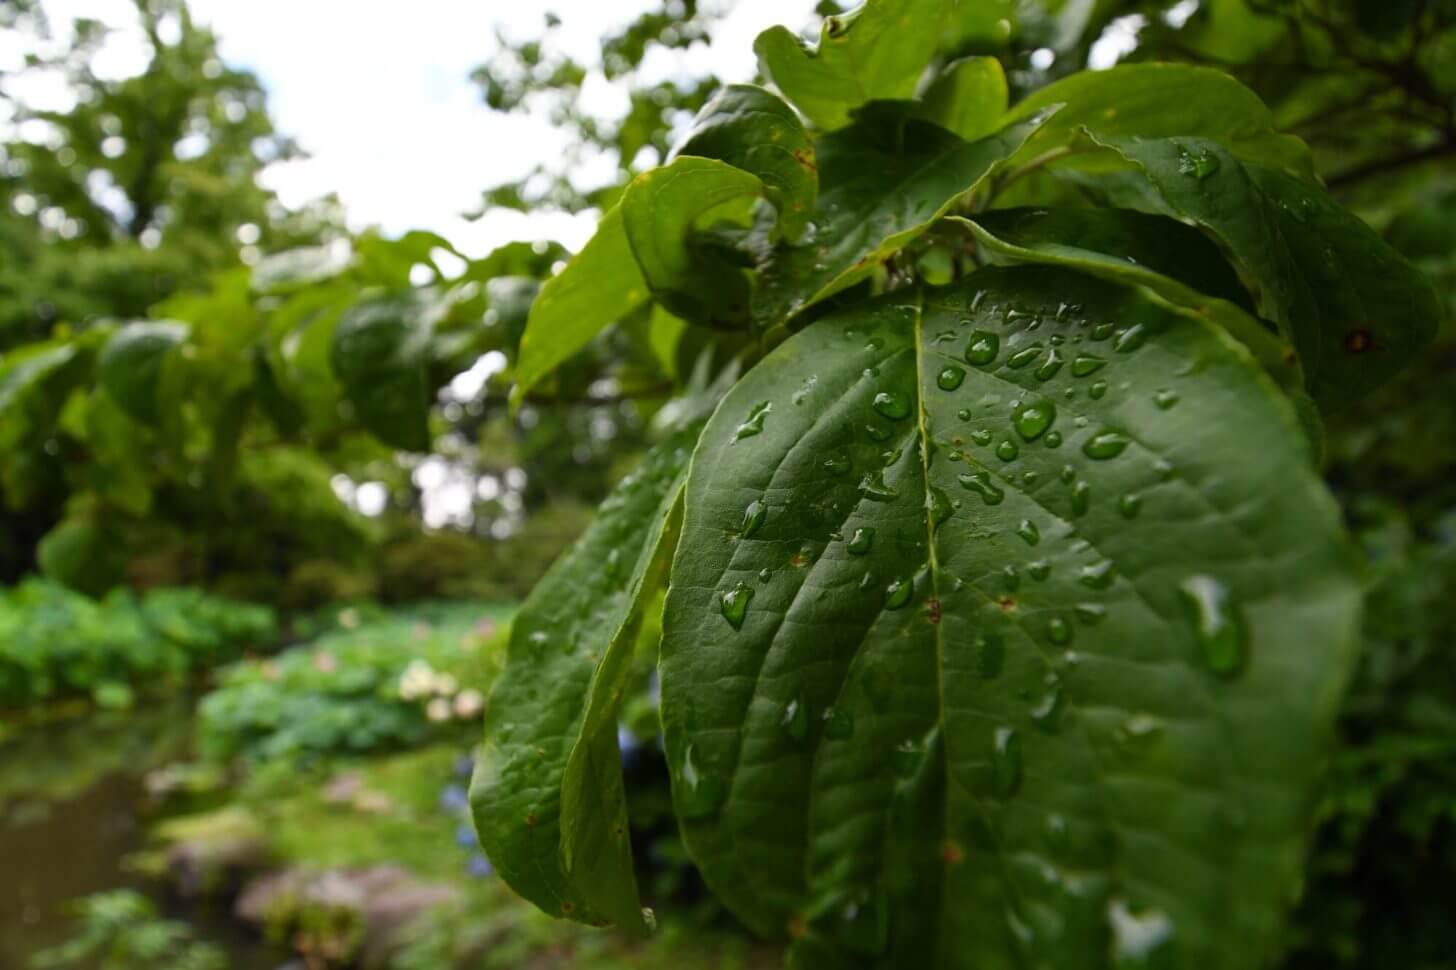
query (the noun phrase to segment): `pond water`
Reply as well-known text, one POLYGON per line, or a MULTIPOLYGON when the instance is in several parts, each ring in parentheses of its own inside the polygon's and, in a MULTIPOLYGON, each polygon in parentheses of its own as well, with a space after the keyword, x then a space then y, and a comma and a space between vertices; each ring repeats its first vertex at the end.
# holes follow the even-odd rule
POLYGON ((0 735, 0 969, 25 970, 34 954, 65 939, 70 926, 66 904, 79 897, 108 889, 131 888, 149 893, 167 916, 191 922, 204 938, 225 948, 234 970, 269 970, 286 962, 286 956, 244 932, 221 910, 209 911, 163 895, 160 887, 125 869, 124 858, 144 847, 147 806, 144 777, 151 769, 186 756, 192 728, 191 701, 186 698, 128 713, 101 713, 0 735))

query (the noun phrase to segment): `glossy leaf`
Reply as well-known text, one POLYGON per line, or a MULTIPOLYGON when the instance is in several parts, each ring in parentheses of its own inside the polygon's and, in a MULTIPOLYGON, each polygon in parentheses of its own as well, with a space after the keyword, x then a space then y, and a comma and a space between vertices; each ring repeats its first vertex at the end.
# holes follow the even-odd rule
POLYGON ((683 476, 701 421, 662 441, 604 504, 596 521, 535 587, 513 622, 506 668, 492 691, 471 797, 477 831, 493 865, 512 888, 550 914, 599 925, 611 923, 633 932, 644 928, 631 857, 616 728, 616 711, 648 593, 661 589, 676 532, 683 476))
POLYGON ((329 244, 319 246, 298 248, 271 255, 259 261, 252 271, 251 284, 255 291, 265 293, 313 285, 336 276, 348 268, 353 259, 353 252, 348 245, 329 244))
POLYGON ((1116 139, 1096 136, 1142 168, 1149 188, 1124 202, 1178 218, 1210 233, 1226 250, 1254 298, 1261 315, 1277 323, 1300 354, 1311 396, 1326 410, 1347 403, 1393 376, 1433 339, 1441 316, 1438 299, 1420 273, 1358 218, 1310 184, 1262 165, 1244 163, 1217 143, 1199 139, 1116 139))
POLYGON ((826 131, 848 124, 852 109, 874 100, 909 98, 913 94, 921 75, 934 55, 945 18, 952 4, 945 0, 870 0, 847 15, 825 18, 817 47, 811 48, 785 27, 777 26, 761 33, 754 44, 761 70, 814 125, 826 131))
POLYGON ((623 227, 638 268, 652 295, 674 314, 705 325, 732 329, 744 326, 748 321, 750 289, 744 269, 700 245, 695 233, 720 218, 731 225, 747 224, 753 200, 761 196, 765 188, 757 176, 716 159, 682 156, 666 166, 637 177, 627 189, 620 206, 623 227))
POLYGON ((1242 159, 1256 161, 1309 177, 1314 174, 1308 148, 1299 138, 1276 132, 1271 112, 1253 92, 1228 75, 1212 69, 1178 64, 1131 64, 1104 71, 1080 72, 1044 87, 1016 105, 1009 116, 1013 119, 1027 118, 1053 105, 1064 105, 1051 122, 1042 128, 1017 158, 1022 161, 1069 145, 1083 129, 1099 137, 1166 138, 1176 136, 1202 137, 1221 142, 1242 159))
POLYGON ((521 340, 512 403, 517 406, 529 391, 576 352, 586 347, 601 331, 649 301, 648 287, 631 252, 620 206, 606 212, 591 239, 561 272, 546 281, 533 305, 521 340))
POLYGON ((975 234, 983 256, 990 263, 1037 263, 1056 265, 1143 288, 1181 312, 1193 312, 1218 325, 1239 340, 1284 390, 1303 392, 1304 377, 1290 346, 1239 305, 1248 299, 1237 278, 1215 245, 1198 231, 1170 219, 1119 209, 1019 209, 986 212, 964 222, 975 234))
POLYGON ((1304 458, 1293 410, 1223 330, 1150 304, 1133 290, 1058 269, 982 269, 951 289, 894 293, 818 320, 775 349, 721 402, 695 453, 664 618, 662 716, 677 809, 688 846, 714 893, 759 934, 791 937, 798 967, 1062 968, 1189 967, 1241 970, 1263 965, 1275 950, 1281 916, 1300 872, 1314 794, 1356 644, 1360 591, 1335 506, 1304 458))
POLYGON ((775 205, 783 232, 792 242, 800 239, 807 227, 817 194, 818 183, 813 146, 798 115, 779 96, 753 85, 728 85, 717 94, 700 110, 686 139, 676 150, 677 156, 697 156, 718 159, 761 179, 768 199, 775 205))
POLYGON ((98 376, 100 384, 128 415, 141 423, 156 426, 162 422, 161 388, 164 368, 170 355, 187 337, 190 328, 185 324, 166 322, 139 322, 126 325, 115 333, 103 348, 98 361, 98 376))
POLYGON ((756 294, 754 316, 762 327, 785 321, 806 308, 872 275, 881 261, 898 251, 948 211, 1026 141, 1041 122, 1039 117, 1017 123, 977 142, 966 142, 943 128, 900 114, 898 106, 881 106, 887 111, 868 114, 852 126, 822 138, 819 143, 821 186, 813 240, 801 246, 779 246, 760 266, 760 291, 756 294))
POLYGON ((431 400, 428 371, 432 317, 419 298, 413 294, 367 299, 346 310, 333 330, 330 357, 332 368, 360 422, 383 442, 398 448, 416 451, 428 451, 430 440, 428 417, 431 400))
POLYGON ((993 57, 969 57, 949 64, 922 97, 918 115, 970 141, 991 134, 999 126, 1007 108, 1008 96, 1007 80, 1000 61, 993 57))

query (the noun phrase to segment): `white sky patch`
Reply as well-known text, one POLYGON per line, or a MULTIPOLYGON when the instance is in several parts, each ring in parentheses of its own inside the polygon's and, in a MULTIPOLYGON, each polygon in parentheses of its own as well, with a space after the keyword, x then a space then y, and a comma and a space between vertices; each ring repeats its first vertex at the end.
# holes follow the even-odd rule
MULTIPOLYGON (((311 157, 266 168, 262 179, 290 207, 331 192, 339 194, 354 229, 377 226, 392 235, 419 227, 439 232, 472 257, 512 239, 556 239, 575 249, 588 237, 596 220, 592 214, 493 212, 473 224, 460 214, 478 206, 483 189, 525 176, 539 160, 561 159, 569 136, 538 116, 494 114, 486 108, 468 73, 491 56, 498 27, 513 38, 539 35, 547 10, 562 18, 555 38, 572 54, 591 61, 598 55, 600 37, 656 4, 651 0, 576 0, 462 3, 457 0, 417 0, 406 7, 378 0, 190 0, 194 18, 215 28, 226 62, 255 71, 270 94, 270 109, 281 132, 294 137, 311 157)), ((713 43, 682 55, 663 52, 645 66, 650 78, 668 77, 687 66, 731 82, 751 79, 757 69, 751 43, 759 31, 779 22, 798 30, 811 22, 814 0, 724 0, 730 11, 713 31, 713 43)), ((144 68, 148 50, 137 26, 132 0, 48 0, 52 27, 64 40, 73 17, 90 17, 119 28, 102 50, 96 70, 105 77, 125 77, 144 68)), ((66 110, 68 97, 59 77, 36 76, 7 83, 32 106, 66 110)), ((627 107, 624 92, 600 81, 589 83, 581 96, 590 109, 617 116, 627 107)), ((15 37, 0 37, 0 67, 13 67, 22 55, 15 37)), ((572 173, 586 185, 610 175, 606 166, 601 171, 572 173)))

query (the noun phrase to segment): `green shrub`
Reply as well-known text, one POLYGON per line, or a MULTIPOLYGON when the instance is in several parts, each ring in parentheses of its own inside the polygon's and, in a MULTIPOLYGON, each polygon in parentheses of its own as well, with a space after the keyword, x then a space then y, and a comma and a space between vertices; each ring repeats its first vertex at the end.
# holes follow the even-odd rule
POLYGON ((306 761, 328 756, 408 747, 474 726, 483 701, 477 688, 486 645, 502 612, 477 606, 438 606, 382 617, 346 607, 335 616, 339 628, 277 658, 241 663, 227 670, 218 689, 207 696, 200 707, 199 743, 204 756, 219 760, 239 756, 252 760, 306 761))
POLYGON ((196 590, 153 590, 141 595, 118 589, 97 602, 47 580, 33 579, 0 593, 0 707, 14 707, 46 700, 88 695, 105 706, 125 706, 130 700, 132 684, 177 683, 187 672, 235 659, 247 649, 265 646, 277 639, 277 619, 269 608, 225 600, 196 590))
POLYGON ((227 965, 224 953, 215 946, 196 940, 192 931, 185 923, 161 919, 153 903, 139 893, 127 890, 115 890, 86 897, 74 903, 77 925, 76 934, 67 942, 38 954, 31 964, 37 970, 67 970, 71 968, 94 968, 98 970, 223 970, 227 965))

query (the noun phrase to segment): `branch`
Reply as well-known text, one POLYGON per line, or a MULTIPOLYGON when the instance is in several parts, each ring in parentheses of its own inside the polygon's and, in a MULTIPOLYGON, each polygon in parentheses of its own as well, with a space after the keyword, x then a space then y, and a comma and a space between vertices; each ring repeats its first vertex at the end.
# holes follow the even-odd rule
POLYGON ((1365 163, 1335 174, 1326 179, 1326 186, 1331 189, 1345 187, 1368 178, 1424 162, 1447 157, 1456 157, 1456 137, 1449 136, 1441 141, 1421 149, 1365 163))

